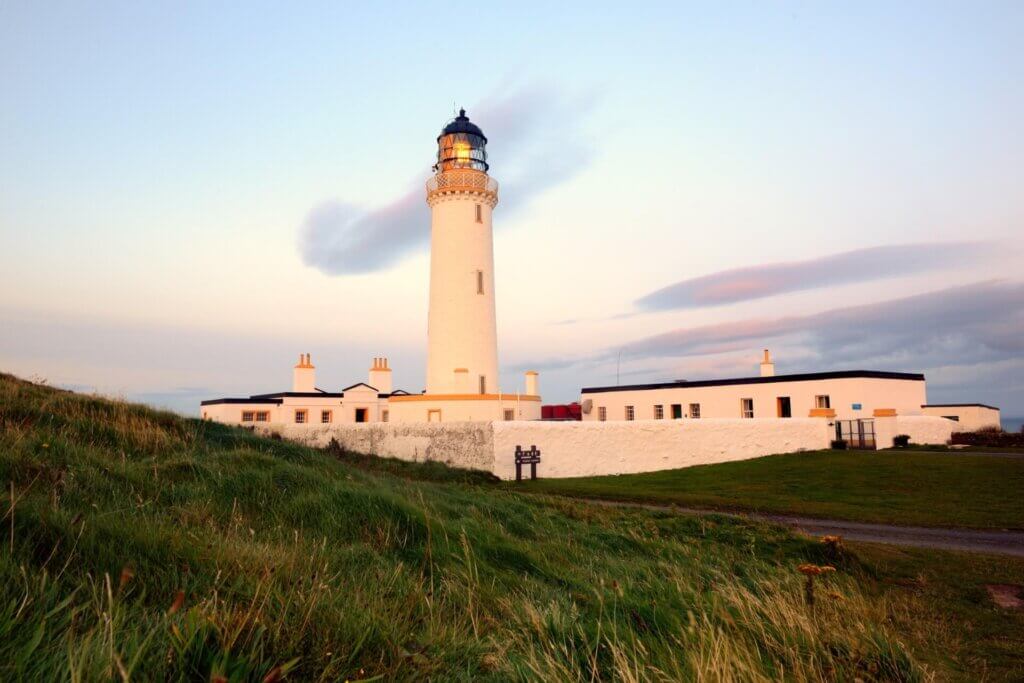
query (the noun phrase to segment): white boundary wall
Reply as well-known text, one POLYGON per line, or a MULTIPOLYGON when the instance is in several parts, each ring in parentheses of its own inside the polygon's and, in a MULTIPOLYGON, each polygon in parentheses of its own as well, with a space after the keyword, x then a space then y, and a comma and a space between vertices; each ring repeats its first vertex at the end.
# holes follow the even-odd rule
MULTIPOLYGON (((514 452, 517 445, 527 449, 535 445, 542 453, 538 477, 557 478, 637 473, 748 459, 767 455, 828 448, 835 431, 828 418, 763 419, 652 420, 609 422, 546 422, 542 421, 334 424, 321 426, 293 425, 260 427, 262 433, 276 432, 283 437, 322 448, 334 439, 349 451, 416 462, 437 461, 456 467, 488 471, 505 480, 515 478, 514 452)), ((947 443, 955 423, 943 418, 923 416, 876 418, 876 438, 880 448, 891 447, 893 435, 907 433, 915 443, 947 443)))
POLYGON ((619 421, 615 422, 532 422, 494 423, 495 474, 504 479, 515 478, 513 453, 517 444, 526 448, 535 444, 542 454, 537 476, 551 478, 636 473, 747 459, 771 454, 828 448, 831 431, 826 420, 814 418, 794 419, 737 419, 619 421))

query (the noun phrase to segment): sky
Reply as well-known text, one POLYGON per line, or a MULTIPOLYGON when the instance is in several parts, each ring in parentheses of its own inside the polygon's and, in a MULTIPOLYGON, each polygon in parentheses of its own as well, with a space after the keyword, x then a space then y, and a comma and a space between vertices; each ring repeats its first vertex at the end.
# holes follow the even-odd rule
POLYGON ((365 379, 373 356, 389 356, 396 386, 417 393, 425 384, 429 219, 422 182, 429 176, 438 133, 460 105, 488 136, 491 174, 502 186, 494 220, 501 391, 520 390, 524 370, 538 369, 545 402, 574 401, 583 386, 756 375, 762 348, 772 348, 778 373, 874 368, 926 373, 929 402, 983 402, 1001 407, 1004 416, 1024 416, 1024 198, 1021 161, 1024 157, 1024 2, 485 3, 463 8, 423 3, 0 2, 0 370, 70 388, 129 398, 197 415, 199 400, 288 389, 298 353, 312 353, 319 387, 333 391, 365 379))

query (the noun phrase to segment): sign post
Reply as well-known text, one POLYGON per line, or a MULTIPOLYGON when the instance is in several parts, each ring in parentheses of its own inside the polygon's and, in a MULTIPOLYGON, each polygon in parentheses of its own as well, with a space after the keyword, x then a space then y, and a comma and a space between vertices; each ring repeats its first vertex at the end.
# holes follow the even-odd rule
POLYGON ((515 451, 516 481, 522 481, 522 466, 529 463, 531 470, 531 474, 530 479, 537 480, 537 465, 541 460, 541 453, 535 445, 531 445, 530 449, 524 451, 520 445, 517 445, 515 451))

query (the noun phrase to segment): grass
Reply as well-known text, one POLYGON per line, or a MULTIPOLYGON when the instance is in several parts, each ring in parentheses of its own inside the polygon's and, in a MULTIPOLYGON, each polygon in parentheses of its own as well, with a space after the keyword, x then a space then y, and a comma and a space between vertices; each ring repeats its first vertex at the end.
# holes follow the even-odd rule
POLYGON ((6 491, 0 538, 0 680, 182 680, 227 681, 327 680, 820 680, 973 680, 981 670, 992 680, 1024 677, 1024 616, 999 610, 983 597, 982 582, 1024 583, 1024 562, 831 546, 777 528, 738 520, 603 508, 563 499, 514 493, 483 475, 319 451, 133 405, 70 394, 0 375, 0 479, 6 491), (831 564, 839 570, 819 580, 815 607, 805 605, 800 563, 831 564))
POLYGON ((768 512, 879 523, 977 528, 1024 528, 1024 504, 1020 500, 1024 485, 1024 459, 889 450, 885 451, 827 451, 787 454, 735 462, 639 474, 567 479, 541 479, 527 484, 525 490, 577 497, 679 505, 687 507, 768 512))

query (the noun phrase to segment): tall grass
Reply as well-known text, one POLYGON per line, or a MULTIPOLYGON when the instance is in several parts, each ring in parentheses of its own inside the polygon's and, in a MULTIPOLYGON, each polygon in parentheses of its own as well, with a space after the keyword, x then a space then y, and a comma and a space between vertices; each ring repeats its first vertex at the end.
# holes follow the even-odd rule
POLYGON ((475 477, 442 476, 433 468, 420 480, 413 468, 342 457, 120 402, 78 396, 0 376, 0 480, 6 487, 0 560, 0 677, 4 680, 477 680, 655 681, 666 680, 922 680, 932 677, 896 630, 910 622, 905 605, 863 587, 868 578, 855 558, 773 528, 731 520, 687 518, 654 512, 607 509, 519 495, 475 477), (840 570, 822 582, 814 609, 804 603, 801 562, 833 562, 840 570))

